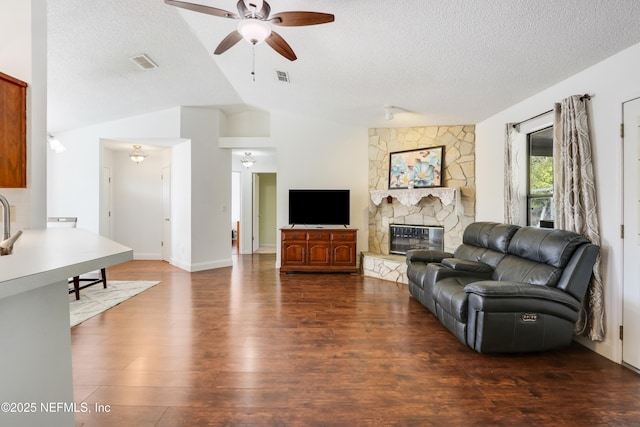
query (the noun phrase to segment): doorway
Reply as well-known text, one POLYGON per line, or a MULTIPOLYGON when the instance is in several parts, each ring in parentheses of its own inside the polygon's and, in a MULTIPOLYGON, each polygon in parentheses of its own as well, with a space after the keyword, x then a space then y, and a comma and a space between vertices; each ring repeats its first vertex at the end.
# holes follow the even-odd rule
POLYGON ((112 240, 112 196, 111 173, 111 167, 103 167, 101 197, 101 210, 99 218, 100 220, 100 234, 112 240))
POLYGON ((276 249, 277 233, 276 209, 277 179, 276 173, 253 173, 253 201, 252 205, 253 229, 253 252, 266 253, 275 253, 276 249))
POLYGON ((162 167, 162 172, 161 176, 162 182, 162 239, 161 243, 162 247, 161 252, 162 260, 169 262, 171 261, 171 166, 162 167))
POLYGON ((640 264, 638 260, 640 253, 640 97, 623 103, 623 208, 623 222, 624 226, 623 253, 623 323, 622 360, 623 364, 635 370, 640 372, 640 264))

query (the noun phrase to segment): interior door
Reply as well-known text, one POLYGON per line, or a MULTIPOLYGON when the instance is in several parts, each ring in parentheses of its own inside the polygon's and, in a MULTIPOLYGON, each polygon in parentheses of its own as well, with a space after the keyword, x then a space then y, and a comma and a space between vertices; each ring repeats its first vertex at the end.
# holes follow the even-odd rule
POLYGON ((623 139, 624 163, 623 200, 624 232, 623 246, 624 250, 623 289, 623 325, 624 329, 622 345, 623 349, 622 361, 634 369, 640 370, 640 264, 638 260, 640 256, 640 97, 623 103, 623 114, 624 132, 623 139))
POLYGON ((252 252, 256 252, 259 248, 259 238, 260 234, 259 223, 259 207, 260 179, 259 174, 253 172, 252 177, 253 177, 252 184, 252 252))
POLYGON ((111 224, 112 220, 112 214, 111 199, 112 201, 111 171, 109 167, 103 167, 102 180, 101 202, 100 223, 100 231, 103 236, 108 238, 112 238, 112 228, 111 224))
POLYGON ((165 261, 170 262, 171 254, 171 170, 170 166, 162 167, 162 208, 163 212, 162 217, 162 259, 165 261))

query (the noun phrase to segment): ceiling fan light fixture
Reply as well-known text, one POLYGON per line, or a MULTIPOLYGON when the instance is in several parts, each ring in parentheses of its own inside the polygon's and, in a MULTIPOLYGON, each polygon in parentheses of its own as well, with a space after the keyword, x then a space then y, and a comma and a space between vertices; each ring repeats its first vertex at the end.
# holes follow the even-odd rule
POLYGON ((249 18, 240 21, 238 25, 238 31, 243 37, 247 41, 254 45, 262 43, 267 38, 271 35, 271 29, 269 25, 265 22, 259 19, 249 18))

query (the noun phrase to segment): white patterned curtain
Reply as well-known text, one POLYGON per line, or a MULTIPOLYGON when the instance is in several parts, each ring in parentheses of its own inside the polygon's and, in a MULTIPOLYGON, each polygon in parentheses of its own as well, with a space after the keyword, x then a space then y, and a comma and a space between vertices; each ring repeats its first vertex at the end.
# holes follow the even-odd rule
MULTIPOLYGON (((577 232, 591 240, 595 245, 600 245, 600 233, 596 195, 596 185, 594 177, 592 157, 586 106, 586 101, 579 94, 565 99, 554 107, 554 174, 555 228, 577 232)), ((603 295, 604 291, 600 271, 600 257, 599 255, 593 269, 593 273, 574 332, 597 342, 604 339, 605 316, 603 295)))
POLYGON ((505 156, 504 179, 505 190, 504 191, 504 223, 518 225, 519 224, 521 207, 520 186, 520 177, 519 150, 521 149, 518 136, 519 134, 518 124, 506 123, 505 148, 505 156))

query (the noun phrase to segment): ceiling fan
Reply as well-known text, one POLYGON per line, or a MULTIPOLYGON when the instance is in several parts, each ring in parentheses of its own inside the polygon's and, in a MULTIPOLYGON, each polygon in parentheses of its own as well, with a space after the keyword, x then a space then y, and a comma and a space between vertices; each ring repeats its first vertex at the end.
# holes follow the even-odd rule
POLYGON ((278 53, 291 61, 297 60, 296 55, 289 45, 279 34, 272 30, 270 24, 281 26, 307 26, 334 22, 334 15, 325 13, 300 11, 281 12, 270 16, 271 7, 265 0, 238 0, 237 5, 238 13, 203 5, 173 0, 165 0, 166 4, 194 11, 224 18, 239 20, 238 28, 223 39, 214 52, 217 55, 222 54, 243 38, 254 45, 264 41, 278 53))

